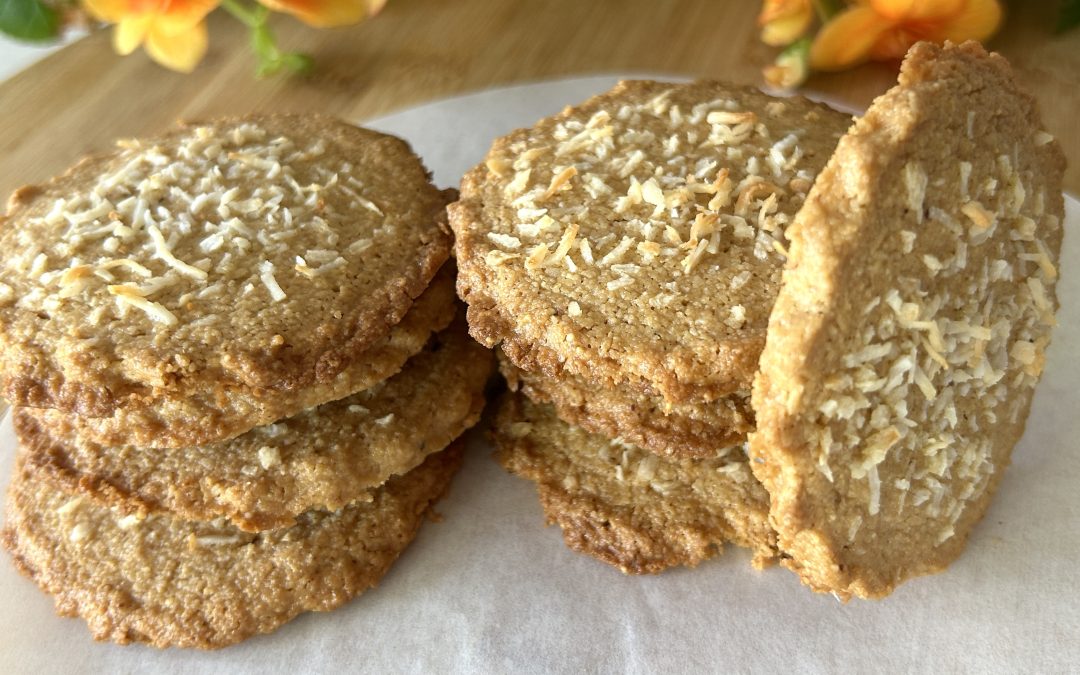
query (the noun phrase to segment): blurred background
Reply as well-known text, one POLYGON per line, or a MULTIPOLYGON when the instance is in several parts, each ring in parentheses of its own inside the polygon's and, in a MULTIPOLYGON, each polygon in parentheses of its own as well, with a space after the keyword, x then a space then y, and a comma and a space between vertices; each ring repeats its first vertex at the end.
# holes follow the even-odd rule
POLYGON ((765 86, 767 78, 805 93, 861 108, 896 81, 897 62, 888 58, 921 32, 939 36, 968 37, 989 27, 988 46, 1007 56, 1041 104, 1048 131, 1061 139, 1070 160, 1066 190, 1080 193, 1080 29, 1066 27, 1080 20, 1080 1, 1055 0, 1001 3, 996 0, 885 1, 795 0, 768 2, 721 0, 261 0, 262 4, 233 0, 9 0, 0 11, 0 22, 46 40, 32 45, 0 35, 0 105, 6 123, 0 127, 0 193, 60 171, 76 157, 108 145, 113 138, 157 132, 177 120, 264 110, 321 111, 357 121, 429 100, 503 84, 596 73, 650 73, 659 76, 707 77, 765 86), (930 12, 931 16, 905 19, 903 12, 930 12), (836 72, 814 70, 815 57, 836 72), (988 2, 1000 10, 997 19, 986 15, 988 2), (11 6, 22 12, 12 24, 11 6))

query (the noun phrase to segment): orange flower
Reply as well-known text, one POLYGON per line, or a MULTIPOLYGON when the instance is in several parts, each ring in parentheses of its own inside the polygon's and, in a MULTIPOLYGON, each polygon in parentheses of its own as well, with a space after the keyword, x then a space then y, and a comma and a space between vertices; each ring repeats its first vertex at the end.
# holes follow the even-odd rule
POLYGON ((113 45, 118 53, 127 55, 143 44, 149 56, 163 66, 182 72, 190 72, 204 56, 207 48, 207 32, 204 19, 218 4, 220 0, 82 0, 91 15, 102 21, 116 24, 113 34, 113 45))
POLYGON ((844 69, 870 59, 888 60, 901 58, 916 41, 925 40, 936 42, 973 40, 984 41, 996 31, 1001 22, 1002 10, 998 0, 860 0, 856 6, 851 7, 832 18, 816 36, 810 52, 810 65, 817 70, 835 70, 844 69))
POLYGON ((291 14, 302 21, 314 27, 336 27, 356 23, 368 16, 374 16, 383 8, 387 0, 257 0, 263 5, 272 10, 291 14))
POLYGON ((771 46, 785 46, 792 43, 804 34, 810 26, 813 16, 813 10, 810 0, 765 0, 757 21, 762 28, 761 37, 762 41, 771 46))
POLYGON ((768 86, 779 89, 791 89, 803 83, 809 74, 808 60, 809 38, 805 38, 795 43, 783 51, 772 64, 763 69, 763 76, 768 86))

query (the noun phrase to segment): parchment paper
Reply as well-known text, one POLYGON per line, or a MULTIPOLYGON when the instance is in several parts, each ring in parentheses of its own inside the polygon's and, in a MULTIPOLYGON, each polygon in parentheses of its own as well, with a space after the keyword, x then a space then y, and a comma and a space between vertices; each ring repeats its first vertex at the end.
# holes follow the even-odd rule
MULTIPOLYGON (((16 573, 5 554, 0 559, 0 671, 5 673, 104 672, 580 672, 935 672, 980 671, 1076 672, 1080 658, 1080 472, 1076 447, 1080 432, 1080 234, 1080 204, 1071 199, 1059 294, 1063 308, 1028 427, 989 513, 973 534, 967 551, 946 573, 910 581, 884 601, 841 603, 803 588, 793 575, 780 567, 756 573, 744 552, 734 548, 693 570, 677 569, 655 577, 632 577, 564 548, 558 528, 545 528, 533 485, 505 474, 490 458, 491 448, 474 434, 465 467, 439 510, 446 520, 426 525, 380 586, 333 613, 304 615, 276 632, 221 651, 207 653, 94 643, 81 620, 57 618, 50 598, 16 573)), ((463 171, 480 160, 492 138, 607 88, 616 77, 594 77, 495 90, 427 105, 379 120, 373 125, 409 138, 443 185, 454 185, 463 171)), ((0 428, 0 471, 6 484, 14 445, 9 419, 0 428)))

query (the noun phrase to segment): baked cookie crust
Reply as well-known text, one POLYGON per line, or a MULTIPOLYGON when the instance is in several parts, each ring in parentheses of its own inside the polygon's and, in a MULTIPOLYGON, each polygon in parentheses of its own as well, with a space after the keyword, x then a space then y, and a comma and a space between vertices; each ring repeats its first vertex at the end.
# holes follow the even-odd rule
POLYGON ((484 388, 491 370, 491 353, 467 337, 463 309, 460 320, 438 335, 395 376, 367 390, 216 444, 169 449, 100 445, 79 437, 60 412, 16 408, 13 420, 26 465, 38 474, 45 474, 71 494, 85 494, 120 511, 139 515, 167 511, 184 520, 212 520, 222 517, 241 530, 254 532, 292 526, 301 513, 313 509, 335 511, 352 503, 371 500, 371 492, 390 477, 410 471, 432 453, 442 449, 478 421, 484 405, 484 388))
POLYGON ((768 316, 778 288, 786 241, 784 229, 852 118, 802 98, 776 99, 753 89, 706 81, 686 85, 633 81, 495 141, 484 162, 463 177, 461 198, 449 208, 459 268, 458 293, 469 305, 470 332, 482 345, 500 345, 518 367, 556 379, 566 373, 605 388, 625 386, 672 403, 707 402, 750 387, 764 339, 768 316))
POLYGON ((559 420, 551 406, 536 404, 520 394, 510 394, 502 402, 493 428, 498 460, 507 470, 536 484, 548 523, 560 525, 567 547, 612 565, 629 574, 657 573, 674 566, 693 566, 720 553, 726 541, 753 549, 755 566, 765 566, 776 556, 775 535, 768 523, 768 495, 750 472, 743 446, 733 447, 725 458, 669 460, 628 444, 586 432, 559 420))
POLYGON ((122 515, 83 496, 71 496, 45 476, 32 473, 25 465, 18 466, 8 495, 6 523, 0 537, 21 571, 54 597, 58 614, 84 618, 95 639, 120 643, 145 642, 157 647, 221 648, 257 634, 272 631, 304 611, 330 611, 375 585, 414 537, 433 503, 443 495, 462 460, 461 443, 455 443, 403 476, 395 477, 374 492, 372 502, 356 504, 333 513, 315 511, 304 514, 293 527, 253 534, 242 532, 225 524, 190 522, 153 514, 142 520, 122 515))
POLYGON ((151 409, 164 398, 186 398, 206 405, 206 415, 231 406, 232 399, 284 391, 291 397, 313 387, 328 387, 398 323, 449 255, 451 244, 443 209, 451 195, 433 187, 421 162, 401 140, 318 115, 261 115, 183 126, 157 138, 121 142, 115 151, 86 159, 45 185, 22 187, 12 197, 0 231, 0 391, 13 405, 56 408, 88 418, 110 418, 123 411, 151 409), (223 400, 200 399, 207 390, 223 400))
POLYGON ((106 446, 129 446, 163 448, 180 448, 223 441, 330 401, 335 401, 375 385, 396 374, 407 360, 422 349, 432 334, 446 327, 452 320, 457 309, 453 265, 448 263, 437 275, 428 288, 418 297, 405 317, 331 381, 297 390, 235 388, 226 383, 219 383, 202 391, 183 396, 166 395, 146 406, 119 407, 110 417, 102 418, 45 411, 38 418, 45 424, 60 418, 66 428, 57 433, 64 434, 68 425, 81 437, 106 446))
POLYGON ((533 401, 552 404, 560 419, 594 433, 621 440, 666 457, 679 458, 705 458, 723 454, 730 446, 745 443, 748 434, 754 427, 749 391, 732 393, 709 403, 668 404, 658 397, 651 397, 631 391, 590 386, 584 380, 565 374, 558 381, 518 369, 506 356, 499 354, 499 367, 512 390, 520 390, 533 401))
POLYGON ((771 518, 789 565, 809 587, 846 597, 882 597, 907 578, 944 569, 962 550, 968 535, 985 511, 1025 425, 1033 392, 1042 370, 1057 303, 1054 289, 1062 232, 1064 159, 1058 143, 1042 130, 1034 100, 1022 90, 1004 59, 971 42, 958 46, 915 45, 904 61, 898 85, 879 98, 841 141, 789 230, 790 254, 752 396, 758 427, 750 440, 751 466, 772 496, 771 518))

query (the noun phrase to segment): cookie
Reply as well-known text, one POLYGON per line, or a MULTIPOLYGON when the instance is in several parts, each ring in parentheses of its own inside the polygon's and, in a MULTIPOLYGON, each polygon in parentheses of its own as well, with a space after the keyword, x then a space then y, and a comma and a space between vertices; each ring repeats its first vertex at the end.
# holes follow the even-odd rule
POLYGON ((784 229, 851 120, 848 116, 802 98, 775 99, 753 89, 708 82, 681 85, 638 81, 621 83, 611 91, 496 141, 482 164, 463 177, 460 200, 449 208, 459 268, 458 292, 469 305, 470 334, 487 346, 500 344, 517 367, 558 380, 564 372, 606 389, 625 387, 669 403, 706 402, 750 388, 783 265, 784 229))
POLYGON ((375 385, 398 372, 409 357, 421 350, 432 334, 448 325, 456 312, 453 265, 449 264, 437 274, 430 287, 419 296, 405 317, 355 361, 328 383, 311 386, 298 391, 270 390, 228 395, 229 386, 223 384, 180 398, 167 397, 151 407, 120 408, 108 419, 67 414, 45 415, 41 418, 46 424, 55 419, 63 419, 65 428, 57 431, 59 435, 66 434, 69 425, 82 437, 107 446, 127 445, 141 447, 180 448, 217 442, 235 437, 253 429, 252 424, 263 426, 329 401, 337 400, 375 385))
POLYGON ((768 495, 750 472, 743 446, 733 447, 726 457, 699 460, 662 458, 653 453, 582 430, 560 420, 550 406, 536 404, 520 394, 510 394, 502 402, 493 430, 499 462, 509 471, 536 483, 547 520, 561 526, 567 546, 632 574, 657 573, 676 565, 694 566, 720 552, 725 541, 752 548, 756 567, 766 564, 776 555, 775 537, 768 523, 768 495))
MULTIPOLYGON (((13 405, 55 408, 89 418, 114 419, 125 414, 169 418, 169 426, 202 428, 202 419, 222 411, 257 407, 261 398, 302 398, 310 389, 329 388, 352 366, 367 361, 368 352, 399 322, 450 254, 450 235, 442 221, 448 195, 433 187, 421 162, 401 140, 321 116, 261 115, 185 126, 157 138, 121 142, 115 151, 87 159, 45 185, 23 187, 12 196, 0 233, 0 392, 13 405)), ((255 415, 247 428, 270 421, 255 415)), ((321 401, 309 395, 305 406, 321 401)))
POLYGON ((731 445, 744 443, 748 433, 755 427, 748 392, 735 392, 710 403, 667 404, 661 399, 622 389, 609 389, 591 386, 583 380, 564 373, 558 380, 530 373, 517 368, 505 356, 499 356, 500 369, 512 389, 521 391, 534 401, 552 404, 560 418, 593 433, 619 439, 664 456, 680 458, 704 458, 723 453, 731 445))
POLYGON ((9 490, 7 516, 1 539, 21 571, 54 597, 59 615, 83 617, 95 638, 119 643, 144 642, 160 647, 219 648, 273 630, 302 612, 331 610, 375 585, 413 538, 432 504, 442 496, 462 459, 461 443, 456 443, 403 476, 396 477, 375 491, 371 502, 355 504, 336 512, 313 511, 301 515, 295 526, 251 535, 221 523, 187 522, 166 515, 124 516, 83 496, 71 496, 48 478, 20 465, 9 490))
POLYGON ((47 473, 69 493, 82 493, 131 513, 168 511, 185 520, 212 520, 222 516, 240 530, 255 531, 292 526, 299 515, 311 509, 336 510, 358 500, 370 500, 370 492, 393 475, 408 472, 430 454, 444 448, 479 419, 491 363, 491 353, 467 337, 463 318, 437 336, 394 377, 362 392, 216 444, 173 449, 103 446, 80 438, 59 412, 19 408, 12 419, 27 463, 37 473, 47 473))
POLYGON ((1054 322, 1056 268, 1062 235, 1064 159, 1058 143, 1042 130, 1034 100, 1021 90, 1004 59, 973 42, 958 46, 915 45, 905 59, 897 86, 877 99, 839 145, 789 230, 790 255, 752 395, 759 429, 751 436, 751 467, 771 494, 771 517, 789 565, 809 587, 841 596, 881 597, 909 577, 940 571, 960 554, 971 531, 985 511, 1023 429, 1054 322))

